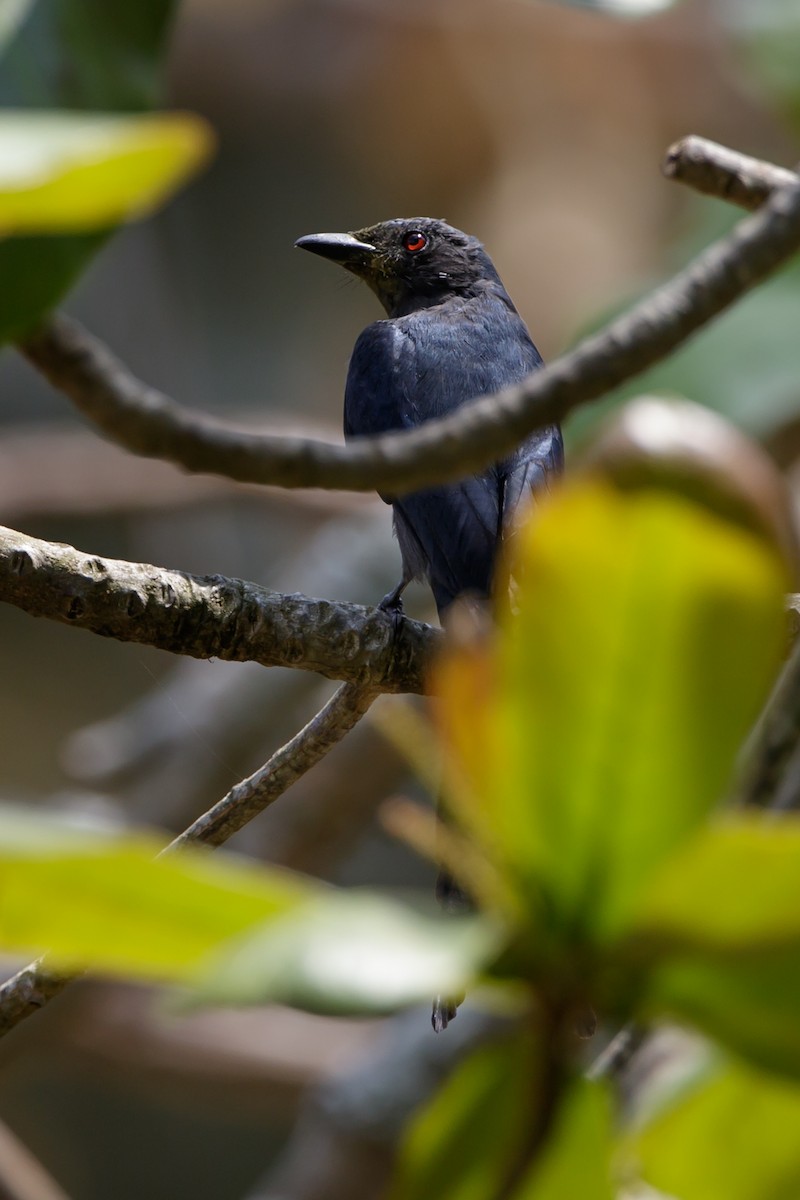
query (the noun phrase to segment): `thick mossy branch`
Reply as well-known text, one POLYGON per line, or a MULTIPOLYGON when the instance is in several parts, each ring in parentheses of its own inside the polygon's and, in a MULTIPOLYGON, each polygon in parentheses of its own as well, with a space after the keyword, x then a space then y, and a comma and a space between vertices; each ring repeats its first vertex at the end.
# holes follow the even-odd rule
POLYGON ((433 627, 403 618, 397 621, 377 608, 277 593, 250 582, 218 576, 196 576, 174 570, 87 555, 65 545, 48 543, 13 530, 0 529, 0 598, 35 616, 45 617, 123 641, 137 642, 191 657, 243 661, 315 671, 327 677, 387 692, 423 692, 425 663, 438 635, 433 627))

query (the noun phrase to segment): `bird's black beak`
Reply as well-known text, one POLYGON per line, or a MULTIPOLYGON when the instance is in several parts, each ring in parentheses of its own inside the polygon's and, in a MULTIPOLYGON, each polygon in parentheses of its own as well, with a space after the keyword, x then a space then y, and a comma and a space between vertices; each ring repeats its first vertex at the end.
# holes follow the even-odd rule
POLYGON ((319 255, 352 269, 363 266, 375 255, 376 247, 368 243, 360 241, 349 233, 321 233, 301 237, 295 242, 295 246, 319 255))

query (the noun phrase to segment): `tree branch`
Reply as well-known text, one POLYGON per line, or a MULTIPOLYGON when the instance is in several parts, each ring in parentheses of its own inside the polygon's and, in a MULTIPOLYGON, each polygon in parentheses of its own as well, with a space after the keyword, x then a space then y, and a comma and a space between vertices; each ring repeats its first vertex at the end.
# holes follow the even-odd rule
POLYGON ((684 183, 703 194, 726 200, 751 211, 759 208, 776 190, 797 184, 799 178, 794 172, 740 153, 706 139, 693 135, 676 142, 668 151, 662 167, 665 176, 678 182, 684 183))
POLYGON ((745 749, 735 801, 740 804, 773 809, 800 809, 800 792, 797 777, 787 778, 792 762, 800 746, 800 637, 796 636, 800 612, 800 596, 793 594, 788 597, 789 612, 795 638, 793 646, 745 749))
MULTIPOLYGON (((169 854, 190 843, 203 843, 215 847, 221 845, 278 797, 328 752, 358 721, 378 694, 374 687, 344 684, 313 719, 254 775, 238 784, 218 803, 169 844, 161 853, 169 854)), ((54 972, 47 967, 46 959, 39 959, 24 967, 0 987, 0 1038, 63 991, 76 976, 54 972)))
POLYGON ((282 747, 254 774, 238 783, 215 805, 195 821, 167 847, 168 852, 195 841, 218 847, 271 804, 328 752, 361 718, 379 693, 377 689, 344 683, 310 722, 282 747))
POLYGON ((168 651, 197 658, 218 658, 311 670, 332 678, 389 692, 423 692, 424 665, 438 635, 432 627, 403 618, 398 621, 380 609, 274 592, 253 583, 217 576, 203 576, 84 554, 66 545, 47 543, 16 531, 0 528, 0 598, 35 616, 42 616, 121 640, 151 645, 168 651))
POLYGON ((47 967, 44 959, 40 958, 22 968, 0 986, 0 1039, 25 1019, 37 1012, 51 1000, 61 993, 74 977, 54 972, 47 967))
POLYGON ((800 182, 779 188, 757 212, 743 219, 731 233, 710 247, 685 269, 619 319, 516 387, 472 402, 445 419, 429 422, 416 430, 367 439, 342 447, 307 439, 270 437, 245 432, 191 412, 138 381, 103 345, 68 318, 57 316, 19 346, 22 353, 61 390, 108 436, 138 454, 169 459, 188 470, 222 474, 241 481, 286 486, 400 492, 471 473, 508 454, 536 428, 564 418, 573 408, 602 396, 669 354, 699 329, 770 274, 800 248, 800 182))

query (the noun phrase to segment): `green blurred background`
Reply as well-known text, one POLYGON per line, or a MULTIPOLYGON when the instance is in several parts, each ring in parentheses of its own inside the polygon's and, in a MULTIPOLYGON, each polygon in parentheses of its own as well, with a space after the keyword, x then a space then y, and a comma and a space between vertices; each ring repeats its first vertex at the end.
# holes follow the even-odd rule
MULTIPOLYGON (((483 239, 546 359, 670 272, 736 219, 724 205, 691 196, 659 174, 661 156, 673 140, 693 132, 788 165, 800 157, 800 1, 688 0, 630 21, 618 13, 637 4, 580 5, 514 0, 187 0, 178 7, 165 67, 165 105, 202 112, 219 132, 219 154, 208 171, 153 220, 120 231, 103 249, 64 303, 144 379, 190 405, 259 427, 338 436, 343 381, 350 349, 359 329, 379 315, 372 295, 324 264, 292 251, 303 233, 352 229, 392 216, 439 215, 483 239)), ((280 1152, 305 1094, 381 1035, 376 1023, 342 1022, 273 1010, 167 1020, 146 990, 86 982, 0 1044, 0 1115, 43 1161, 74 1200, 244 1197, 280 1152)), ((177 663, 165 655, 92 637, 5 609, 0 614, 2 644, 0 798, 70 810, 79 820, 181 827, 258 764, 311 714, 330 688, 312 677, 221 663, 177 663)), ((394 582, 398 565, 388 510, 372 497, 278 494, 185 475, 164 464, 134 459, 102 441, 10 350, 0 358, 0 493, 5 524, 94 552, 201 572, 245 576, 282 590, 371 602, 394 582)), ((373 814, 383 796, 411 786, 393 751, 367 723, 236 841, 239 849, 339 880, 427 889, 431 873, 382 834, 373 814)), ((780 447, 800 413, 799 267, 794 265, 628 392, 670 389, 721 410, 780 447)), ((32 102, 52 67, 54 48, 43 35, 0 62, 0 100, 32 102)), ((61 0, 62 15, 91 58, 92 4, 61 0)), ((577 447, 608 403, 575 419, 567 432, 570 449, 577 447)), ((409 607, 429 616, 426 592, 418 588, 409 607)))

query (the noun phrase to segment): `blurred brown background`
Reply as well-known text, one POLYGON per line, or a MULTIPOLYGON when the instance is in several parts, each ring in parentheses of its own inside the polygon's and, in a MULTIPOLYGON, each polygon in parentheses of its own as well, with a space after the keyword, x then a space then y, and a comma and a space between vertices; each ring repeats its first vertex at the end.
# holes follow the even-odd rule
MULTIPOLYGON (((122 232, 109 244, 65 304, 146 380, 191 405, 250 423, 338 436, 343 381, 351 345, 361 328, 379 315, 373 296, 325 264, 293 252, 294 238, 313 231, 353 229, 391 216, 435 215, 482 237, 546 358, 677 266, 735 218, 722 205, 689 196, 661 178, 658 165, 669 143, 691 131, 787 164, 800 157, 792 54, 800 45, 800 10, 773 1, 689 0, 639 21, 545 0, 184 0, 170 55, 168 104, 205 113, 219 132, 220 154, 206 175, 155 219, 122 232)), ((305 1090, 381 1035, 374 1026, 267 1011, 166 1020, 143 990, 85 983, 0 1045, 0 1115, 32 1148, 75 1200, 244 1197, 279 1154, 305 1090)), ((4 669, 0 685, 1 799, 67 807, 83 818, 181 827, 261 762, 313 712, 330 688, 313 677, 228 664, 187 662, 50 625, 5 608, 0 614, 4 669)), ((283 590, 372 602, 394 582, 399 562, 386 507, 368 497, 296 495, 242 488, 130 457, 102 442, 10 351, 0 361, 0 490, 4 523, 99 553, 201 572, 245 576, 283 590)), ((412 785, 393 751, 368 723, 237 840, 237 848, 346 882, 427 889, 431 872, 382 834, 373 816, 381 797, 412 785)), ((778 431, 799 409, 798 271, 790 269, 636 388, 667 388, 720 408, 757 433, 778 431)), ((580 415, 567 432, 572 446, 589 435, 595 413, 580 415)), ((427 616, 427 595, 419 588, 409 607, 427 616)))

